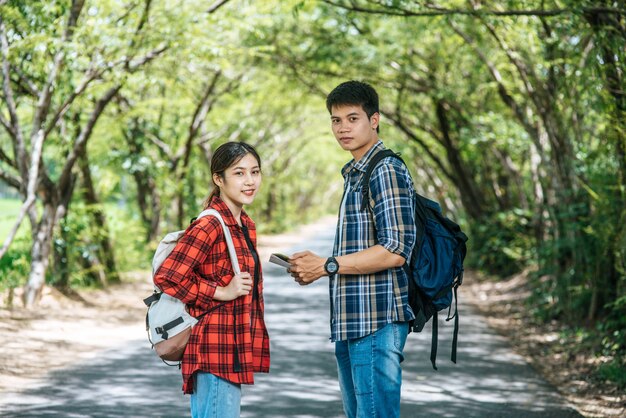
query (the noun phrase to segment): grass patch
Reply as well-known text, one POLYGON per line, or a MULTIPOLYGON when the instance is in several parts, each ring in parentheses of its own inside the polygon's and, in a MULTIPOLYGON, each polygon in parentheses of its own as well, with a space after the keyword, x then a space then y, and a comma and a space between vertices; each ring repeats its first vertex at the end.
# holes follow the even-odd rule
MULTIPOLYGON (((0 247, 4 242, 17 219, 22 202, 18 199, 0 198, 0 247)), ((25 223, 24 220, 18 231, 18 235, 26 231, 24 225, 29 223, 27 219, 25 223)))

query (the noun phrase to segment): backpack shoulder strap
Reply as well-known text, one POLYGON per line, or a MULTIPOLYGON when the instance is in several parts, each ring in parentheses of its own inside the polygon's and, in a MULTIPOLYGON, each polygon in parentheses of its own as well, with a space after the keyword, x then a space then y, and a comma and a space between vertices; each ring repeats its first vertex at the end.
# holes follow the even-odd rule
POLYGON ((389 149, 385 149, 380 151, 373 155, 362 178, 362 190, 363 196, 361 210, 365 210, 368 206, 369 196, 369 184, 371 176, 374 170, 378 164, 381 160, 387 157, 394 157, 399 159, 404 163, 400 155, 389 149))
MULTIPOLYGON (((234 244, 229 229, 218 211, 214 209, 206 209, 198 215, 198 218, 206 216, 215 216, 219 221, 223 230, 233 270, 236 275, 241 273, 234 244)), ((234 371, 240 371, 241 367, 237 345, 235 344, 233 355, 234 359, 234 371)), ((236 314, 234 314, 233 331, 236 334, 237 324, 236 314)), ((203 316, 220 306, 228 302, 222 302, 222 303, 201 315, 203 316)), ((236 341, 236 335, 234 340, 236 341)))
POLYGON ((218 211, 214 209, 207 209, 199 214, 197 218, 201 218, 207 216, 212 216, 216 217, 219 221, 222 227, 228 249, 229 255, 233 269, 233 270, 236 275, 241 273, 240 267, 238 261, 237 255, 231 235, 229 229, 225 223, 222 217, 218 211))
MULTIPOLYGON (((369 197, 370 179, 373 172, 376 167, 381 160, 387 157, 393 157, 399 159, 406 167, 406 164, 399 154, 389 149, 385 149, 376 153, 368 164, 368 166, 362 180, 362 199, 361 212, 371 207, 369 205, 369 197)), ((416 207, 415 214, 416 218, 417 236, 416 248, 420 248, 423 240, 427 215, 426 209, 421 199, 422 199, 420 195, 416 195, 416 207)), ((414 252, 416 255, 418 252, 414 252)))

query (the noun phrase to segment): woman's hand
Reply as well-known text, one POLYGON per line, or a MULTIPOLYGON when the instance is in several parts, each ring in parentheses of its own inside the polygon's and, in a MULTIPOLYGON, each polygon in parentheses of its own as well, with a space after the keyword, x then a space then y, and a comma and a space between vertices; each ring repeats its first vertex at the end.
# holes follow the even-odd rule
POLYGON ((248 295, 252 288, 253 282, 250 274, 246 272, 242 272, 233 277, 228 285, 224 287, 217 286, 214 295, 214 299, 222 301, 230 301, 242 296, 248 295))

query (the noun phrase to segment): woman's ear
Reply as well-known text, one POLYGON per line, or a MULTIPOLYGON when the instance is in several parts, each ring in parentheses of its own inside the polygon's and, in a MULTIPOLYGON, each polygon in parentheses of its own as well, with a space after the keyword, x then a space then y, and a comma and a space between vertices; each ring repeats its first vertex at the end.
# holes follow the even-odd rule
POLYGON ((223 185, 223 181, 222 177, 219 174, 215 173, 217 174, 213 174, 213 180, 214 184, 218 187, 222 187, 223 185))

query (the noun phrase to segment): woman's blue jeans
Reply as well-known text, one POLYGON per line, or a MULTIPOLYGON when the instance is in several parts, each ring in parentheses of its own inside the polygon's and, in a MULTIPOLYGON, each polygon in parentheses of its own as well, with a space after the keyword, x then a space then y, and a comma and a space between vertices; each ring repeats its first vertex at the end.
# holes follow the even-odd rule
POLYGON ((240 414, 241 398, 241 388, 239 384, 234 384, 227 381, 212 374, 198 371, 195 375, 194 390, 190 400, 191 414, 192 418, 239 418, 240 414))
POLYGON ((402 377, 402 372, 400 364, 404 359, 403 350, 408 334, 408 322, 389 324, 371 334, 364 337, 335 343, 335 353, 338 366, 339 382, 343 399, 344 411, 348 418, 396 418, 400 416, 400 400, 402 377))

